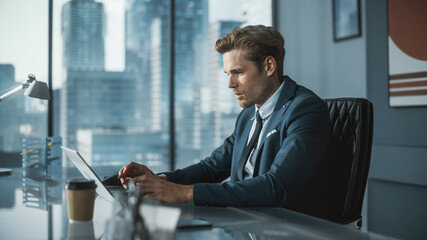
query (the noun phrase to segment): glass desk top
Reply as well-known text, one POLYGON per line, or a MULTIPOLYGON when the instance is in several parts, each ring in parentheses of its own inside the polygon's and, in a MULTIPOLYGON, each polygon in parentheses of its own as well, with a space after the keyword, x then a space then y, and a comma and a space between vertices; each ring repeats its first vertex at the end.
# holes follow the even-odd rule
MULTIPOLYGON (((100 198, 96 198, 93 221, 82 225, 77 225, 69 222, 68 217, 66 198, 64 187, 67 179, 79 177, 79 173, 74 169, 63 170, 61 181, 48 181, 40 179, 29 179, 23 176, 21 168, 14 168, 11 175, 0 175, 0 239, 71 239, 76 234, 80 234, 77 239, 105 239, 108 220, 111 218, 114 205, 100 198)), ((371 233, 364 232, 320 219, 290 211, 282 208, 232 208, 195 206, 191 204, 169 204, 167 205, 182 208, 181 219, 204 219, 212 223, 212 227, 180 229, 176 232, 175 239, 279 239, 391 239, 391 238, 371 233)))

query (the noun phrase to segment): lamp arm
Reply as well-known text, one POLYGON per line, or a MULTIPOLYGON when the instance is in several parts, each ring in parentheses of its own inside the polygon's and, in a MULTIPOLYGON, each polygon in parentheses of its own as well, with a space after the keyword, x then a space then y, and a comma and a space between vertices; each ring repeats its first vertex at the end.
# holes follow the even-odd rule
POLYGON ((31 74, 29 75, 28 76, 28 80, 24 81, 21 85, 13 89, 5 94, 1 96, 0 97, 0 102, 4 100, 12 95, 13 95, 26 88, 28 88, 29 84, 35 80, 35 76, 31 74))
POLYGON ((12 95, 13 95, 24 89, 24 84, 21 85, 13 89, 5 94, 1 96, 0 97, 0 102, 4 100, 12 95))

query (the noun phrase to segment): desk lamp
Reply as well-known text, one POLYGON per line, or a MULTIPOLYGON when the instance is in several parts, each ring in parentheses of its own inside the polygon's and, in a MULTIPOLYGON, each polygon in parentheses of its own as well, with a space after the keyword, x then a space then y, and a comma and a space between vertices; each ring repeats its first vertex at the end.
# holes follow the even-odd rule
POLYGON ((50 100, 49 88, 45 82, 41 82, 36 80, 35 76, 33 74, 29 74, 27 80, 22 83, 23 84, 13 89, 0 97, 0 102, 4 100, 10 96, 15 94, 22 90, 27 88, 27 89, 24 93, 24 95, 31 97, 42 99, 50 100))
MULTIPOLYGON (((24 95, 31 97, 42 99, 50 100, 49 88, 45 82, 38 82, 33 74, 29 74, 27 80, 22 83, 23 84, 13 89, 0 97, 0 102, 20 91, 27 88, 27 89, 24 93, 24 95)), ((0 175, 9 174, 11 173, 11 169, 7 168, 0 168, 0 175)))

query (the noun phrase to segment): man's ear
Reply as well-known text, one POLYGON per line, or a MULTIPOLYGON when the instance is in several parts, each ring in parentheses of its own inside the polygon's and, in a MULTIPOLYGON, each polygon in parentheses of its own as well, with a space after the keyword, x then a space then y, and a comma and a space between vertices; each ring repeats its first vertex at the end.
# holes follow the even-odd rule
POLYGON ((267 74, 268 77, 273 76, 276 70, 277 65, 276 61, 273 56, 268 56, 265 60, 265 70, 267 74))

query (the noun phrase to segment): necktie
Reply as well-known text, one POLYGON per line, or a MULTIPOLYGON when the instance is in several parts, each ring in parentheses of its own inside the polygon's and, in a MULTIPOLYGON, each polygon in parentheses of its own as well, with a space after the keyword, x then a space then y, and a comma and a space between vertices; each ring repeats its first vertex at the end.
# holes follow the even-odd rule
POLYGON ((244 172, 244 167, 252 151, 256 148, 261 130, 262 128, 262 122, 263 120, 260 115, 258 111, 256 113, 256 125, 255 130, 250 141, 244 150, 241 159, 239 163, 240 163, 238 170, 239 171, 238 173, 240 180, 243 180, 244 172))

